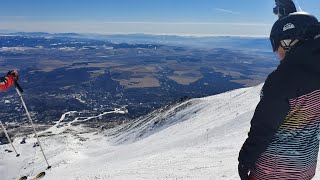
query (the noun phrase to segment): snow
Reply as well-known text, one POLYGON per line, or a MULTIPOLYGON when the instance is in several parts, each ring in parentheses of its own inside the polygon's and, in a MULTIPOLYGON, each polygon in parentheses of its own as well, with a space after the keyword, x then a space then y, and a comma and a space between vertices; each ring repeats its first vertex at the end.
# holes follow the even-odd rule
MULTIPOLYGON (((259 100, 261 86, 241 89, 214 96, 191 100, 164 110, 156 111, 146 116, 128 124, 122 125, 108 131, 89 130, 81 126, 73 126, 62 122, 67 115, 75 112, 66 112, 51 130, 60 129, 47 136, 40 137, 52 169, 47 171, 46 180, 83 180, 104 179, 121 180, 136 179, 161 180, 192 179, 210 180, 215 179, 238 180, 237 169, 237 161, 238 153, 247 135, 254 110, 259 100), (65 124, 58 129, 58 124, 65 124)), ((14 144, 21 156, 17 159, 14 154, 5 153, 4 149, 10 149, 9 145, 0 146, 0 169, 1 179, 7 180, 16 179, 24 175, 35 175, 47 167, 38 147, 33 149, 34 138, 29 137, 26 144, 19 144, 22 138, 15 139, 14 144)), ((111 113, 119 113, 118 108, 111 113)), ((48 135, 49 131, 40 132, 48 135)), ((314 179, 320 179, 317 175, 314 179)))
POLYGON ((82 101, 81 97, 76 97, 77 100, 81 103, 85 104, 87 102, 83 100, 82 101))
POLYGON ((17 51, 21 52, 22 51, 33 50, 38 48, 28 47, 1 47, 0 50, 0 52, 6 52, 17 51))
POLYGON ((60 49, 58 50, 69 51, 75 51, 76 50, 75 47, 62 47, 57 49, 60 49))

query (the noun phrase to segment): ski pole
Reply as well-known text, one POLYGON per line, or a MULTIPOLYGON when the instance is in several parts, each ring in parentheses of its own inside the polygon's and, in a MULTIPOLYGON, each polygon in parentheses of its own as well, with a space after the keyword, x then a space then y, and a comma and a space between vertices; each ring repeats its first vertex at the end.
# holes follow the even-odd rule
POLYGON ((15 81, 15 87, 17 88, 15 88, 22 102, 22 104, 25 110, 29 120, 33 128, 33 130, 35 134, 37 141, 39 145, 44 158, 48 166, 47 169, 50 169, 51 167, 48 162, 43 150, 42 146, 39 140, 39 138, 37 132, 33 123, 33 121, 28 110, 24 101, 21 93, 23 92, 23 91, 20 85, 15 81))
POLYGON ((14 84, 16 88, 21 92, 19 93, 23 93, 23 89, 21 87, 16 80, 15 82, 14 80, 14 84))
POLYGON ((16 154, 16 157, 19 157, 21 155, 19 154, 18 154, 9 136, 4 126, 0 120, 0 122, 1 126, 4 131, 5 134, 7 138, 10 143, 16 154))

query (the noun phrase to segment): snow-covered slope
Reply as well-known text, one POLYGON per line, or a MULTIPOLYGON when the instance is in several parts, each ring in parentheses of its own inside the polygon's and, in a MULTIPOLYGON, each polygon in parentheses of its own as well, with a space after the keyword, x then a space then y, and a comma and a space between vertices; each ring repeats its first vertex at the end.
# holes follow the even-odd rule
MULTIPOLYGON (((175 179, 209 179, 239 179, 237 173, 237 158, 239 150, 247 135, 250 125, 250 119, 259 100, 261 85, 256 87, 241 89, 214 96, 198 99, 193 99, 178 105, 154 112, 129 124, 122 125, 114 129, 102 132, 92 132, 80 126, 73 127, 69 124, 62 127, 55 126, 49 131, 44 132, 47 136, 41 137, 49 162, 53 169, 47 171, 46 180, 82 180, 105 179, 121 179, 125 180, 138 179, 175 179)), ((0 180, 15 179, 24 175, 33 175, 47 168, 39 148, 32 148, 35 138, 27 139, 27 144, 21 145, 19 137, 14 143, 22 157, 16 158, 14 154, 5 153, 4 149, 11 149, 8 145, 0 146, 0 180)))

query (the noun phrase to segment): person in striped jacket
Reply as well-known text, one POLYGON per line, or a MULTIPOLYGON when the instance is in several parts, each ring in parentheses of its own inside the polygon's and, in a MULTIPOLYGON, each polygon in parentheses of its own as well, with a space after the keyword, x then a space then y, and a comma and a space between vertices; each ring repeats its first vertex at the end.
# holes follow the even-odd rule
POLYGON ((240 151, 238 159, 239 163, 238 167, 239 175, 242 180, 280 180, 284 179, 297 180, 311 180, 315 175, 319 148, 320 130, 320 26, 317 18, 312 15, 305 13, 296 12, 279 19, 272 27, 270 38, 274 52, 277 52, 280 58, 280 64, 275 71, 269 75, 262 89, 261 100, 257 106, 253 117, 251 121, 251 127, 247 138, 240 151))
POLYGON ((0 77, 0 88, 2 92, 6 91, 8 88, 14 84, 14 81, 18 81, 19 77, 17 70, 12 70, 8 72, 4 77, 0 77))

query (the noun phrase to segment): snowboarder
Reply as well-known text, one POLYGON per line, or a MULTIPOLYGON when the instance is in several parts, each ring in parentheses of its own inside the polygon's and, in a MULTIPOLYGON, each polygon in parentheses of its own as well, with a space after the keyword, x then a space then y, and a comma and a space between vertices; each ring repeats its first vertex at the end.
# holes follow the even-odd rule
POLYGON ((280 58, 280 64, 275 71, 269 75, 262 89, 261 100, 257 106, 253 117, 251 121, 251 127, 248 136, 239 153, 239 163, 238 168, 241 179, 246 180, 266 179, 270 180, 275 179, 301 179, 308 180, 313 178, 316 171, 317 159, 319 148, 320 120, 320 28, 318 20, 312 15, 305 13, 298 12, 290 14, 276 21, 272 28, 270 38, 274 52, 277 52, 280 58))
POLYGON ((0 78, 0 88, 2 91, 6 91, 8 88, 14 84, 14 82, 19 80, 19 76, 17 70, 13 70, 9 71, 6 75, 6 76, 0 78))

